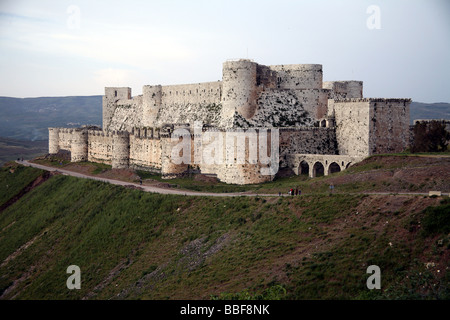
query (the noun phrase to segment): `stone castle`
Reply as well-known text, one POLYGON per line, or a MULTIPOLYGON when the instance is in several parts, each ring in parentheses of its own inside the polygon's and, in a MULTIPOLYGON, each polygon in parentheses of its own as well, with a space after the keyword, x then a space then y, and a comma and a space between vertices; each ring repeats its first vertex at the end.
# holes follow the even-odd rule
POLYGON ((177 177, 192 172, 213 175, 225 183, 244 184, 259 183, 272 180, 279 169, 297 174, 307 174, 311 177, 340 171, 372 154, 400 152, 408 147, 410 138, 409 121, 410 99, 363 98, 363 83, 359 81, 323 81, 322 64, 308 64, 264 66, 247 59, 224 61, 222 81, 181 85, 145 85, 141 95, 132 98, 131 89, 126 87, 106 87, 103 99, 102 128, 88 126, 74 129, 60 128, 49 128, 49 154, 55 154, 62 150, 70 151, 72 162, 87 161, 111 164, 113 168, 127 168, 158 172, 165 178, 177 177), (231 134, 244 134, 244 142, 240 146, 224 144, 210 148, 218 140, 224 141, 231 134), (277 157, 266 161, 250 161, 251 147, 258 149, 261 157, 268 150, 277 157), (197 161, 195 151, 199 149, 213 151, 214 158, 225 161, 197 161), (174 152, 182 141, 187 147, 180 152, 185 162, 173 161, 174 152), (245 147, 245 158, 243 162, 236 161, 236 152, 245 147), (256 133, 257 140, 245 135, 249 132, 256 133), (264 170, 269 166, 277 167, 268 174, 264 170), (266 139, 261 139, 263 132, 266 139))

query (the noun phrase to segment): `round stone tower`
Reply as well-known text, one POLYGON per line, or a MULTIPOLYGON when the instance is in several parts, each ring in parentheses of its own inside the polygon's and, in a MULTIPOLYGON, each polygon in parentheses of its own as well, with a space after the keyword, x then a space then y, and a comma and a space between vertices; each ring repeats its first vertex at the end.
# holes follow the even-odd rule
POLYGON ((193 142, 191 136, 188 126, 180 125, 175 128, 173 127, 161 135, 161 173, 163 179, 169 179, 181 176, 188 172, 189 168, 192 163, 193 142), (186 148, 181 151, 180 146, 181 140, 186 148), (191 154, 184 154, 184 152, 188 152, 191 151, 191 154), (177 129, 183 129, 180 131, 173 131, 177 129))
POLYGON ((257 94, 256 87, 257 64, 249 60, 242 59, 237 61, 226 61, 223 65, 223 84, 222 104, 223 108, 222 115, 224 119, 233 117, 235 112, 247 119, 252 118, 255 113, 257 104, 256 103, 257 94))
POLYGON ((114 131, 113 134, 113 138, 112 161, 112 169, 125 169, 129 167, 130 145, 130 138, 128 132, 114 131))
POLYGON ((143 118, 142 120, 143 126, 151 127, 155 125, 156 119, 157 114, 161 106, 162 94, 162 85, 151 86, 146 84, 143 88, 143 118))
POLYGON ((49 132, 49 154, 54 154, 58 153, 59 149, 59 128, 48 128, 49 132))
POLYGON ((71 161, 74 162, 87 161, 88 159, 88 134, 87 130, 78 128, 72 131, 71 157, 71 161))

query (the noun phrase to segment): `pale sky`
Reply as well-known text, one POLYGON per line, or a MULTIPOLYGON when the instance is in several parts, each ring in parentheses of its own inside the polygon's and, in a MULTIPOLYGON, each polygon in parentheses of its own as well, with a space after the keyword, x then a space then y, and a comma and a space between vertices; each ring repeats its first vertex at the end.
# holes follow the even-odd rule
POLYGON ((248 58, 265 65, 315 63, 323 65, 324 81, 339 80, 364 80, 364 97, 410 98, 420 102, 450 102, 450 0, 304 0, 171 0, 128 1, 0 0, 0 96, 25 97, 103 95, 105 86, 131 86, 133 96, 142 93, 142 86, 149 84, 181 84, 222 80, 222 63, 228 59, 248 58))

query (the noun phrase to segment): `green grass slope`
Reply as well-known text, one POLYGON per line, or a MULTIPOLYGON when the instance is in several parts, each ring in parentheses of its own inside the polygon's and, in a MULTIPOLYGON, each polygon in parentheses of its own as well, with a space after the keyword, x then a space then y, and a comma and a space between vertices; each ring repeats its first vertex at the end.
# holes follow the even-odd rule
MULTIPOLYGON (((296 299, 448 299, 449 203, 448 198, 398 195, 375 195, 337 194, 332 196, 312 195, 297 197, 194 197, 159 195, 85 179, 54 175, 0 211, 0 299, 220 299, 245 298, 296 299), (369 290, 366 285, 368 265, 378 265, 381 270, 381 290, 369 290), (69 275, 65 271, 72 264, 81 268, 81 290, 69 290, 65 284, 69 275)), ((10 167, 0 170, 1 201, 6 202, 32 181, 42 176, 42 171, 18 166, 12 174, 10 167), (15 185, 5 189, 4 184, 15 185)))

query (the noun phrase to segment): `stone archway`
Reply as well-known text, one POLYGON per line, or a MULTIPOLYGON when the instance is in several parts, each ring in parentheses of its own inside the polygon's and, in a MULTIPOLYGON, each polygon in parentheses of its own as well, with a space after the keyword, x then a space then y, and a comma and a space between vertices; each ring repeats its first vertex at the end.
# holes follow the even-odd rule
POLYGON ((325 172, 325 169, 323 164, 319 161, 318 161, 314 163, 312 170, 312 177, 316 177, 323 176, 325 172))
POLYGON ((317 176, 327 175, 345 170, 349 167, 355 163, 362 161, 364 157, 362 156, 334 155, 310 154, 296 154, 289 157, 289 165, 297 176, 306 173, 307 168, 309 168, 309 177, 313 178, 317 176))
POLYGON ((341 167, 338 163, 334 162, 332 162, 329 166, 329 174, 333 174, 334 173, 339 172, 341 171, 341 167))
POLYGON ((298 170, 299 175, 309 175, 309 166, 308 162, 304 161, 301 161, 299 165, 298 170))

